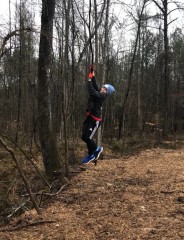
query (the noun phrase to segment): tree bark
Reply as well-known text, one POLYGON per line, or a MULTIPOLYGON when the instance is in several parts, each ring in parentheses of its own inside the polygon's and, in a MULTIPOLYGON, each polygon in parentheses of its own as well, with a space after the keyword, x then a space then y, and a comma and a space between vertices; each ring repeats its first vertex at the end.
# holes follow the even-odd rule
POLYGON ((52 176, 54 171, 59 171, 61 168, 61 161, 57 145, 56 138, 53 131, 52 120, 51 108, 50 103, 50 89, 49 85, 50 75, 50 66, 52 54, 52 47, 53 25, 53 21, 55 9, 55 0, 42 0, 41 30, 39 52, 38 77, 38 112, 40 116, 39 129, 39 133, 42 152, 45 169, 48 176, 52 176))

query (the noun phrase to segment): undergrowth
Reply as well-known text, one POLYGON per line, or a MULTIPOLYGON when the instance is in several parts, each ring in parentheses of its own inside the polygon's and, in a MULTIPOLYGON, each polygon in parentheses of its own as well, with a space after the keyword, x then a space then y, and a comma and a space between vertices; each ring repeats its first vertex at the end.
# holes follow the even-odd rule
MULTIPOLYGON (((0 194, 0 226, 8 222, 14 217, 16 217, 33 207, 28 195, 25 187, 21 179, 14 163, 10 156, 4 149, 0 148, 0 194)), ((104 140, 105 149, 105 153, 108 158, 114 158, 117 156, 132 155, 136 154, 145 149, 153 148, 157 148, 178 149, 183 145, 183 139, 176 140, 171 138, 158 143, 158 142, 153 139, 140 138, 136 137, 130 137, 123 140, 110 139, 111 141, 104 140)), ((51 189, 48 188, 38 175, 31 165, 18 149, 14 149, 16 157, 21 164, 23 170, 26 177, 29 181, 31 188, 32 192, 35 193, 35 197, 40 207, 43 207, 49 198, 49 196, 45 196, 42 198, 42 192, 57 192, 63 183, 59 175, 54 178, 48 179, 51 189)), ((69 144, 69 151, 68 155, 69 165, 77 165, 80 163, 80 159, 84 157, 87 153, 85 144, 82 142, 80 142, 74 146, 73 144, 69 144)), ((44 169, 41 154, 36 147, 32 147, 31 155, 38 167, 42 174, 44 175, 44 169)), ((63 144, 61 141, 59 144, 59 148, 62 156, 64 155, 63 144)), ((22 146, 22 149, 26 150, 28 155, 29 153, 27 146, 22 146)))

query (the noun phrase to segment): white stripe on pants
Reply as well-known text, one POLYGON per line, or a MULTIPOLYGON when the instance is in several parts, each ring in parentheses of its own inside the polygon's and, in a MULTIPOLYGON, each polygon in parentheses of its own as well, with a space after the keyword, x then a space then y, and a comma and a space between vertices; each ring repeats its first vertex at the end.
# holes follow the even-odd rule
POLYGON ((96 121, 96 125, 91 134, 89 137, 91 139, 92 139, 99 126, 99 121, 96 121))

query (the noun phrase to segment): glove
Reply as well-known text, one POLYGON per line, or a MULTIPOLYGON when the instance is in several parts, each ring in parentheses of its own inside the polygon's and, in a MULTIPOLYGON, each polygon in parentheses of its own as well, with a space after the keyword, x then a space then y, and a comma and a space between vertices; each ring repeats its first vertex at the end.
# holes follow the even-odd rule
POLYGON ((91 79, 94 77, 94 72, 91 73, 91 71, 88 75, 88 78, 91 79))

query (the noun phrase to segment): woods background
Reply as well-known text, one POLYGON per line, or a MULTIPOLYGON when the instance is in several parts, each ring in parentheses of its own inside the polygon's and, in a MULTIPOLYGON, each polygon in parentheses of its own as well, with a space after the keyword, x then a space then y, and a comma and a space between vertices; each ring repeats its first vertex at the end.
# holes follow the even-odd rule
POLYGON ((9 10, 6 14, 7 19, 2 18, 0 24, 0 154, 0 170, 1 182, 0 209, 1 213, 0 222, 6 222, 14 216, 34 207, 39 214, 43 196, 54 196, 63 189, 70 175, 69 166, 79 163, 81 158, 85 156, 85 148, 80 138, 82 124, 85 114, 87 99, 86 81, 90 65, 94 63, 96 67, 96 76, 99 86, 105 83, 110 83, 115 87, 116 93, 107 100, 103 108, 103 121, 102 128, 98 137, 102 144, 108 144, 107 151, 113 148, 115 155, 118 150, 121 154, 125 152, 127 146, 133 146, 142 142, 152 140, 157 143, 161 143, 165 139, 182 139, 184 128, 184 36, 182 19, 184 7, 184 2, 162 0, 118 1, 106 0, 51 0, 34 1, 28 0, 13 1, 9 0, 9 10), (40 188, 42 192, 40 198, 40 188))
POLYGON ((38 135, 38 126, 41 118, 43 117, 37 107, 44 97, 44 92, 48 91, 47 98, 51 128, 58 141, 61 140, 65 143, 63 147, 65 154, 63 158, 67 159, 68 146, 74 146, 80 139, 82 122, 84 117, 87 99, 86 80, 89 65, 95 62, 97 80, 100 86, 105 82, 114 85, 117 93, 107 101, 103 110, 102 141, 114 140, 120 141, 136 137, 155 137, 159 142, 164 137, 182 133, 184 129, 184 116, 183 112, 184 104, 184 38, 182 21, 177 22, 183 14, 183 3, 179 2, 163 0, 150 0, 125 2, 106 0, 72 1, 68 0, 52 1, 55 11, 53 25, 53 34, 43 31, 42 35, 52 39, 52 44, 50 53, 47 70, 48 84, 49 89, 45 90, 43 82, 39 82, 39 61, 40 29, 37 24, 38 20, 35 16, 36 10, 38 15, 39 10, 46 13, 51 11, 49 1, 37 1, 21 0, 15 2, 13 9, 9 0, 9 21, 1 25, 0 66, 0 123, 1 133, 12 139, 17 143, 23 142, 30 145, 34 142, 39 146, 38 135))

